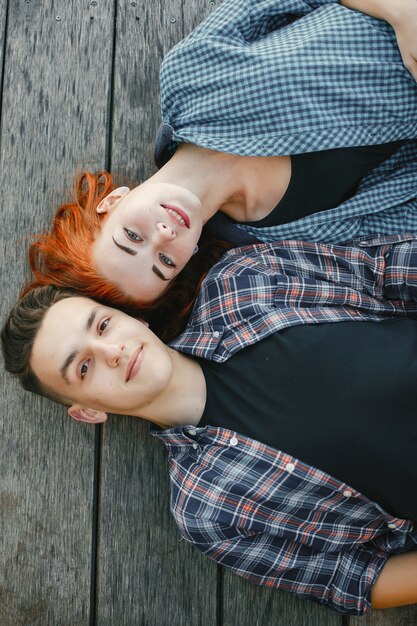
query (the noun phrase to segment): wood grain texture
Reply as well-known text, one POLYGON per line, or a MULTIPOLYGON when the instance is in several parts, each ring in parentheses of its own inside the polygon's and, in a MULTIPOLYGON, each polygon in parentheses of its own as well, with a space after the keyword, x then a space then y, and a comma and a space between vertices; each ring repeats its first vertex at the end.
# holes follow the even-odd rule
POLYGON ((415 626, 417 623, 417 605, 393 609, 375 610, 370 612, 366 615, 361 617, 349 619, 349 626, 415 626))
POLYGON ((221 4, 221 0, 192 0, 192 2, 186 0, 181 4, 183 25, 183 34, 184 38, 188 34, 201 22, 203 18, 207 16, 217 7, 221 4))
MULTIPOLYGON (((54 205, 71 183, 73 170, 81 165, 81 155, 92 155, 96 165, 103 165, 107 123, 110 53, 106 46, 97 57, 104 38, 112 37, 112 2, 100 2, 100 15, 91 20, 89 3, 55 1, 52 5, 38 0, 10 2, 5 58, 0 165, 2 227, 1 238, 1 270, 2 318, 16 298, 25 274, 27 235, 40 230, 51 217, 54 205)), ((90 600, 91 548, 94 472, 94 429, 71 422, 62 408, 25 393, 1 371, 0 493, 0 553, 4 564, 0 569, 0 623, 4 626, 17 626, 24 624, 72 626, 89 624, 90 600)))
MULTIPOLYGON (((2 86, 3 68, 4 52, 6 37, 6 29, 7 7, 7 0, 0 0, 0 89, 2 93, 2 86)), ((1 98, 1 92, 0 96, 1 98)))
MULTIPOLYGON (((216 601, 217 567, 182 541, 169 512, 169 488, 166 455, 162 444, 150 437, 149 427, 138 420, 120 417, 114 418, 105 425, 103 433, 100 533, 98 568, 98 595, 97 620, 99 625, 116 625, 177 626, 216 626, 216 601)), ((131 180, 134 185, 153 173, 152 151, 155 135, 160 122, 159 105, 159 67, 163 57, 174 44, 184 36, 183 3, 178 0, 162 1, 118 2, 114 74, 113 123, 111 142, 111 170, 131 180)), ((196 11, 198 22, 204 15, 196 11)))
POLYGON ((239 578, 231 573, 224 571, 223 601, 223 626, 261 626, 342 626, 342 616, 328 609, 297 598, 288 593, 280 591, 259 587, 239 578))
POLYGON ((129 177, 137 184, 152 174, 155 169, 152 158, 154 141, 160 121, 159 86, 159 69, 161 61, 170 48, 183 37, 182 13, 180 0, 152 1, 140 0, 136 2, 119 2, 118 11, 115 62, 113 122, 111 161, 113 172, 119 172, 129 177))
POLYGON ((148 426, 135 419, 116 416, 104 428, 102 476, 102 489, 99 542, 97 624, 104 625, 183 626, 216 626, 216 565, 203 557, 181 539, 169 511, 169 490, 166 455, 162 444, 150 437, 148 426))

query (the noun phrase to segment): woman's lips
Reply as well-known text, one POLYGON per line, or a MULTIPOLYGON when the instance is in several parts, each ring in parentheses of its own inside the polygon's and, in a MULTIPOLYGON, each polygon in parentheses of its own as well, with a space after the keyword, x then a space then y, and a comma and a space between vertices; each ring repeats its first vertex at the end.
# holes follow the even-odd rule
POLYGON ((174 221, 180 226, 190 228, 190 221, 188 215, 183 211, 177 207, 172 205, 162 204, 161 205, 167 212, 174 221))
POLYGON ((132 379, 140 370, 144 355, 143 352, 143 346, 139 346, 134 352, 128 364, 126 375, 126 382, 132 379))

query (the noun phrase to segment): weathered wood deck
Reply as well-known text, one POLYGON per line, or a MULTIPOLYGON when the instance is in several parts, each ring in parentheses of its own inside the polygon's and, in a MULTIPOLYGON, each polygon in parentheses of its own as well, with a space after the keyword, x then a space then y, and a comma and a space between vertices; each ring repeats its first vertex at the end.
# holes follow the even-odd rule
MULTIPOLYGON (((0 626, 38 625, 43 626, 271 626, 356 626, 360 624, 387 626, 417 624, 417 607, 374 612, 365 618, 349 619, 282 593, 257 588, 222 570, 180 539, 168 511, 168 482, 163 447, 149 436, 147 426, 132 418, 114 417, 102 428, 73 423, 62 408, 25 393, 2 372, 1 387, 0 496, 0 626)), ((199 0, 0 0, 1 209, 2 213, 1 296, 5 313, 16 299, 25 274, 27 234, 40 231, 52 215, 54 207, 70 187, 74 170, 109 168, 137 182, 152 172, 151 147, 159 121, 158 68, 163 55, 220 2, 199 0)))

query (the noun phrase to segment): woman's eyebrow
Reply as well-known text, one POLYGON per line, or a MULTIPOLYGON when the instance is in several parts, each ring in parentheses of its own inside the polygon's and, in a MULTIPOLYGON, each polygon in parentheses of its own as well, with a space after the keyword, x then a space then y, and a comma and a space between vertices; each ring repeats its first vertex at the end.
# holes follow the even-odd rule
POLYGON ((169 281, 170 279, 165 277, 159 269, 154 264, 152 267, 152 271, 160 278, 165 281, 169 281))
MULTIPOLYGON (((114 238, 112 235, 112 239, 116 246, 125 252, 131 255, 136 255, 138 252, 128 247, 118 243, 114 238)), ((161 279, 165 281, 169 281, 170 279, 165 277, 159 269, 154 264, 152 267, 152 271, 161 279)))
POLYGON ((117 247, 129 254, 132 255, 136 255, 137 253, 137 251, 133 250, 134 249, 130 248, 118 243, 114 238, 115 237, 112 237, 113 241, 117 247))

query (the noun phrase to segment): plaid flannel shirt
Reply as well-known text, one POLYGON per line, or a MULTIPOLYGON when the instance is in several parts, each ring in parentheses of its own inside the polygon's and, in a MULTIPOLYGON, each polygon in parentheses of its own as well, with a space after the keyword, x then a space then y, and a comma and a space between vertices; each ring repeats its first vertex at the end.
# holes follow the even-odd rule
MULTIPOLYGON (((334 0, 226 0, 187 37, 169 52, 160 67, 162 123, 155 146, 155 161, 159 167, 170 157, 178 143, 187 142, 220 151, 243 155, 282 155, 317 151, 333 148, 375 144, 417 137, 417 85, 402 63, 394 32, 388 24, 342 6, 334 0)), ((259 229, 243 224, 239 228, 263 241, 298 238, 303 240, 341 243, 373 233, 417 232, 417 144, 415 140, 409 142, 363 179, 355 196, 335 208, 308 216, 287 224, 259 229)))
POLYGON ((411 235, 378 236, 363 239, 350 247, 297 241, 286 241, 253 245, 229 250, 210 271, 204 280, 185 330, 169 344, 174 348, 185 353, 223 363, 235 352, 285 328, 302 324, 332 323, 342 321, 375 321, 400 316, 417 316, 417 236, 411 235))
MULTIPOLYGON (((189 426, 154 432, 168 446, 171 487, 171 509, 181 533, 203 553, 255 583, 287 590, 347 614, 360 614, 370 608, 370 590, 389 555, 417 549, 417 530, 410 522, 393 517, 351 487, 287 454, 230 431, 210 427, 198 428, 189 426)), ((349 247, 291 241, 263 244, 228 251, 204 280, 187 328, 171 345, 180 351, 221 362, 237 351, 283 328, 295 325, 345 321, 379 320, 394 316, 417 316, 417 236, 376 236, 349 247)))
POLYGON ((391 555, 417 549, 417 529, 411 522, 392 517, 380 507, 349 486, 287 454, 225 429, 208 427, 200 428, 187 426, 152 432, 168 447, 171 488, 171 509, 182 536, 206 555, 254 583, 289 591, 346 614, 360 614, 370 608, 370 594, 373 585, 387 559, 391 555))

